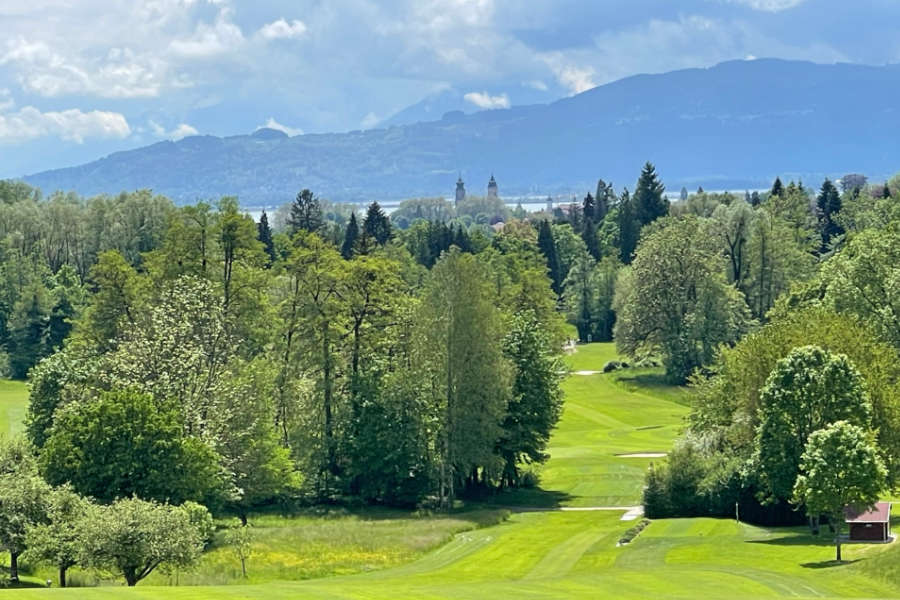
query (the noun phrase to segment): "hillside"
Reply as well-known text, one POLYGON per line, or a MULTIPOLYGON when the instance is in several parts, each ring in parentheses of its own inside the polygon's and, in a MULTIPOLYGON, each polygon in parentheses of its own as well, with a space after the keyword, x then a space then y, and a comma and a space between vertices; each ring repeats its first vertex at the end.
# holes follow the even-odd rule
POLYGON ((591 190, 598 177, 631 187, 642 162, 655 161, 668 187, 747 188, 768 185, 775 174, 815 182, 819 177, 857 171, 879 178, 900 168, 895 152, 894 133, 900 130, 900 113, 893 104, 900 89, 900 64, 876 67, 843 64, 829 65, 767 59, 726 62, 711 68, 630 77, 547 105, 534 105, 470 114, 450 113, 441 120, 382 129, 335 134, 312 134, 293 137, 257 134, 228 137, 196 136, 114 154, 86 165, 34 174, 25 180, 47 191, 61 189, 93 194, 149 187, 183 202, 235 194, 246 204, 271 204, 287 202, 302 186, 337 201, 365 201, 451 193, 458 171, 475 191, 495 172, 504 195, 591 190))

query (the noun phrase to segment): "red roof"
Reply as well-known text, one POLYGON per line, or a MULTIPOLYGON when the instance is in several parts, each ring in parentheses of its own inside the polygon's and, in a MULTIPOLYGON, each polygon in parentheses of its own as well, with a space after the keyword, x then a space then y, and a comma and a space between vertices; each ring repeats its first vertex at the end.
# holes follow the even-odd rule
POLYGON ((890 518, 891 502, 878 502, 869 510, 859 510, 852 507, 846 507, 844 511, 845 519, 846 523, 884 523, 889 522, 890 518))

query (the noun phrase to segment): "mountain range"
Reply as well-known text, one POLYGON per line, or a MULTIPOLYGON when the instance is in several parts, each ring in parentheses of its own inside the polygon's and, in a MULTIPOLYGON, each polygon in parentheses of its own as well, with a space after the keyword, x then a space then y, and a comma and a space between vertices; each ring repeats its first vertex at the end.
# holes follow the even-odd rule
MULTIPOLYGON (((859 171, 876 179, 900 170, 900 112, 895 101, 900 94, 900 65, 870 66, 759 59, 726 62, 712 67, 628 77, 552 103, 466 113, 454 109, 437 119, 411 122, 432 115, 433 110, 411 110, 380 129, 342 133, 289 136, 269 129, 232 137, 196 136, 116 153, 84 165, 34 174, 24 180, 46 191, 71 190, 88 195, 149 187, 182 203, 234 194, 246 205, 272 205, 287 202, 303 187, 331 200, 359 202, 452 194, 458 173, 466 180, 470 191, 480 192, 493 172, 504 196, 583 193, 594 188, 598 177, 631 188, 644 161, 653 162, 668 188, 744 189, 768 186, 774 177, 801 178, 814 186, 824 177, 859 171)), ((458 102, 454 92, 439 101, 458 102)))

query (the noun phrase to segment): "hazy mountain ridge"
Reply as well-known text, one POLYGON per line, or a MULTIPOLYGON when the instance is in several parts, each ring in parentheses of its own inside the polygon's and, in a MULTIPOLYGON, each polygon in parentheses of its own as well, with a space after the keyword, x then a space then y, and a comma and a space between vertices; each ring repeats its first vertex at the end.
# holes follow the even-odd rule
POLYGON ((485 111, 467 115, 452 112, 440 120, 366 131, 287 137, 268 133, 226 137, 197 136, 118 153, 81 166, 38 173, 25 179, 47 191, 62 189, 91 194, 149 187, 183 202, 234 194, 247 204, 284 203, 304 186, 334 200, 359 201, 442 194, 450 197, 460 170, 470 190, 480 193, 491 172, 496 174, 502 194, 563 192, 593 185, 598 177, 631 187, 643 161, 655 161, 668 187, 753 187, 767 184, 775 174, 794 175, 809 179, 857 170, 878 177, 900 169, 894 136, 900 129, 900 113, 893 105, 900 88, 900 66, 821 65, 810 63, 769 59, 728 62, 706 69, 689 69, 657 75, 635 75, 550 104, 485 111))

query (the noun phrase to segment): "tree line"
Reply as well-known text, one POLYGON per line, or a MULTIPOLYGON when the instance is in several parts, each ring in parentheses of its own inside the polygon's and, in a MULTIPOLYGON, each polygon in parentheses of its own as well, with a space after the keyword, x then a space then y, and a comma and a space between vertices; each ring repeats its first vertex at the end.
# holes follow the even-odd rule
MULTIPOLYGON (((109 217, 102 226, 127 237, 95 237, 91 227, 74 231, 66 243, 45 230, 23 250, 0 260, 4 273, 24 269, 47 294, 65 280, 71 287, 64 331, 50 342, 51 304, 23 315, 33 352, 13 334, 4 345, 10 362, 30 376, 30 399, 26 419, 27 442, 17 448, 27 459, 0 486, 0 530, 6 516, 17 530, 0 540, 9 553, 54 562, 62 571, 73 564, 116 569, 131 586, 160 565, 178 566, 194 560, 202 548, 196 526, 179 524, 187 506, 236 516, 245 524, 251 511, 269 505, 356 501, 448 509, 461 497, 479 496, 534 483, 534 467, 545 460, 548 438, 560 415, 564 323, 531 225, 471 241, 466 230, 433 225, 435 244, 398 232, 377 202, 339 227, 313 192, 304 189, 270 226, 267 214, 257 222, 242 213, 235 198, 180 207, 144 192, 113 198, 42 197, 21 185, 4 199, 0 212, 46 214, 62 203, 87 224, 100 206, 115 205, 120 223, 109 217), (124 528, 166 556, 120 558, 124 528), (162 518, 172 522, 171 540, 153 528, 162 518), (110 531, 109 548, 100 548, 99 527, 110 531), (82 271, 78 263, 86 246, 91 248, 82 271)), ((30 221, 11 224, 3 243, 15 244, 30 221)))

